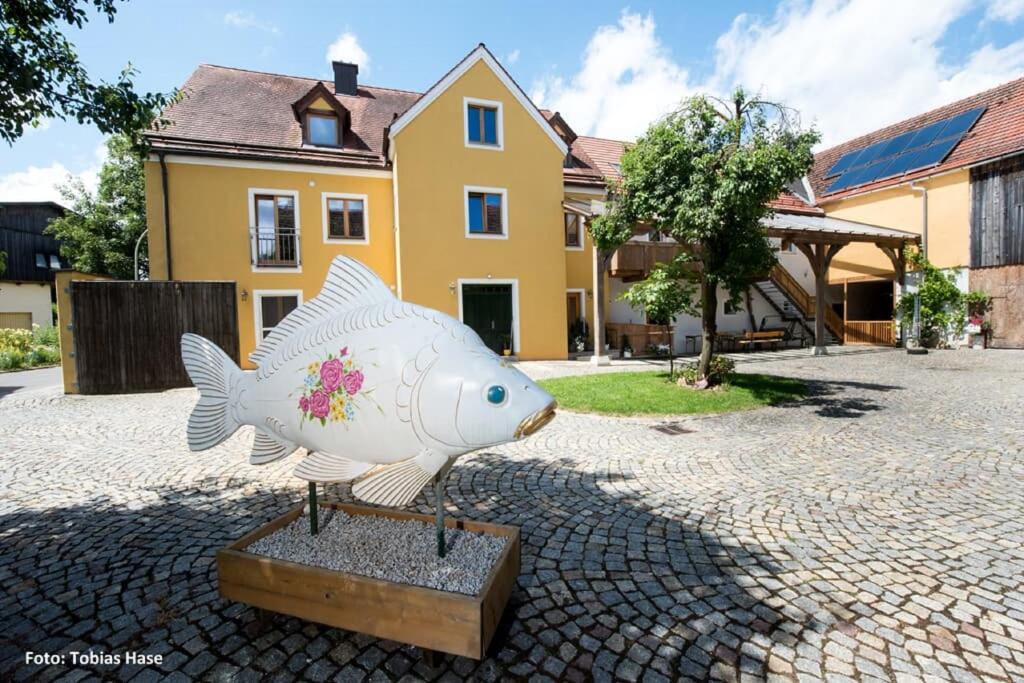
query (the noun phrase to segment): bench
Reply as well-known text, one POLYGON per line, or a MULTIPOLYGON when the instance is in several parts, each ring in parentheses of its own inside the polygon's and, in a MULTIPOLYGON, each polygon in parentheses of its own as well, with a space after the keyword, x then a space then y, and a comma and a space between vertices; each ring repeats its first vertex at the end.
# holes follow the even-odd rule
POLYGON ((736 343, 749 349, 757 345, 772 345, 772 348, 777 348, 779 343, 783 341, 785 337, 785 331, 781 330, 770 330, 768 331, 762 331, 748 332, 738 338, 736 343))

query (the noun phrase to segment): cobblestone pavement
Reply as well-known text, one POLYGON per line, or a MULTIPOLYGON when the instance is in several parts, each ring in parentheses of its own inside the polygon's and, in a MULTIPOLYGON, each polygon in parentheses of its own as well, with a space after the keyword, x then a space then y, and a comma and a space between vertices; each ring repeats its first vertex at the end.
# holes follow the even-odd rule
MULTIPOLYGON (((201 678, 222 680, 611 679, 658 681, 681 678, 844 680, 1024 679, 1024 352, 948 351, 917 358, 894 352, 745 364, 744 369, 809 378, 813 394, 799 404, 729 415, 679 420, 691 433, 670 435, 651 429, 664 420, 600 418, 563 413, 547 428, 524 442, 467 457, 454 468, 446 490, 452 515, 522 526, 522 574, 488 660, 449 657, 430 669, 415 649, 281 616, 261 627, 252 610, 217 597, 214 551, 296 504, 303 491, 284 462, 257 469, 245 463, 251 435, 242 432, 214 451, 190 455, 184 445, 183 423, 196 395, 190 390, 124 397, 10 396, 0 402, 0 679, 111 677, 140 680, 201 678), (26 666, 23 652, 68 652, 93 651, 162 653, 162 665, 26 666)), ((413 507, 431 510, 422 495, 413 507)), ((345 486, 330 493, 346 499, 345 486)))

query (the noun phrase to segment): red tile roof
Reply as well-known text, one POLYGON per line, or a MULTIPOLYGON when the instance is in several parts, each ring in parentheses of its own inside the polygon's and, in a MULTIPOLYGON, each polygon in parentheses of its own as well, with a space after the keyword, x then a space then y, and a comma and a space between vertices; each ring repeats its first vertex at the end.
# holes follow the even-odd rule
POLYGON ((819 203, 831 201, 921 178, 1019 152, 1024 152, 1024 77, 862 136, 816 154, 810 179, 819 203), (955 115, 979 107, 986 107, 985 112, 947 158, 938 166, 830 194, 824 193, 832 179, 825 180, 824 175, 843 154, 899 134, 955 115))
POLYGON ((395 116, 403 112, 419 99, 420 93, 370 86, 359 85, 357 96, 333 95, 350 112, 351 125, 344 138, 342 151, 303 145, 300 125, 291 106, 320 82, 333 93, 333 82, 201 64, 182 88, 188 96, 167 108, 162 116, 171 123, 161 130, 147 133, 153 148, 158 151, 202 153, 244 158, 277 159, 314 163, 378 167, 385 167, 384 144, 385 131, 395 116))
POLYGON ((785 190, 778 198, 768 203, 769 207, 774 211, 782 213, 802 214, 811 215, 824 215, 824 211, 821 209, 808 203, 801 198, 785 190))

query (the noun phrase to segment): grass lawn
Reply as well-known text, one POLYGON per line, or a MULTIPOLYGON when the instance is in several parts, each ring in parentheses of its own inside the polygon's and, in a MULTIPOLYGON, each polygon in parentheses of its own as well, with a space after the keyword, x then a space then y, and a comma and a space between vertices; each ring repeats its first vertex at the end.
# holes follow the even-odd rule
POLYGON ((806 384, 796 379, 758 374, 732 374, 727 385, 711 391, 680 387, 668 381, 668 372, 625 372, 572 376, 544 380, 539 383, 556 398, 560 407, 572 410, 615 415, 663 415, 717 413, 751 409, 801 398, 806 394, 806 384))

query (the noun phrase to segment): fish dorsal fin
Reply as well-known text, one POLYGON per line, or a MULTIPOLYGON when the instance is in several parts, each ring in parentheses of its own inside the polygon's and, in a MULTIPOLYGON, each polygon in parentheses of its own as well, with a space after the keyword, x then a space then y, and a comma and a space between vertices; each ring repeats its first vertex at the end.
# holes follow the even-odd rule
POLYGON ((318 295, 300 306, 287 315, 256 348, 249 356, 250 361, 259 364, 277 350, 281 343, 297 330, 325 320, 342 312, 389 301, 396 298, 387 285, 369 268, 357 260, 346 256, 336 256, 332 262, 323 287, 318 295))

